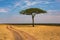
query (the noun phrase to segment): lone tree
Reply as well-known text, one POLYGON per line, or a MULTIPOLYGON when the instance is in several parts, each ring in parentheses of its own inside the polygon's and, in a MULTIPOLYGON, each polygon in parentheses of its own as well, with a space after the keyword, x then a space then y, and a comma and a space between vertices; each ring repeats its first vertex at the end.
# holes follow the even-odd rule
POLYGON ((31 8, 23 10, 19 13, 25 15, 32 15, 32 24, 34 28, 34 16, 37 14, 46 13, 46 11, 38 8, 31 8))

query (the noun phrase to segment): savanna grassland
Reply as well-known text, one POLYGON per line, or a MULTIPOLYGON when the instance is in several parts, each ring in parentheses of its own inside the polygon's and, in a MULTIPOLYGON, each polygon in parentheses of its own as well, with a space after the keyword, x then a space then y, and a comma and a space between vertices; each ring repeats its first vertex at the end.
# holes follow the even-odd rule
POLYGON ((25 32, 33 36, 38 40, 60 40, 60 32, 59 29, 60 31, 60 26, 55 26, 43 25, 35 25, 35 27, 32 27, 32 25, 17 25, 14 27, 18 30, 24 31, 25 32))
POLYGON ((8 25, 0 24, 0 40, 14 40, 13 34, 6 28, 7 26, 8 25))
MULTIPOLYGON (((17 38, 15 37, 16 36, 16 34, 18 34, 19 33, 20 35, 23 39, 20 40, 60 40, 60 26, 50 26, 50 25, 35 25, 35 27, 32 27, 32 25, 0 25, 0 40, 17 40, 17 38), (11 28, 7 29, 7 26, 11 28), (13 30, 15 30, 16 32, 14 32, 13 30), (13 34, 15 34, 15 36, 13 34), (18 32, 18 33, 15 33, 18 32), (11 30, 11 31, 10 31, 11 30), (12 31, 13 31, 13 32, 12 31), (16 39, 15 39, 16 38, 16 39)), ((17 36, 18 37, 18 36, 17 36)))

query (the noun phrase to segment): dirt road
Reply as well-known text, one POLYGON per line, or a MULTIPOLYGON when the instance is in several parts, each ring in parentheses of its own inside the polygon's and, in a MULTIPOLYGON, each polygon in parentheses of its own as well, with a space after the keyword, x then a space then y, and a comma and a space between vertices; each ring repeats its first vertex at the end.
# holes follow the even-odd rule
POLYGON ((15 38, 15 40, 38 40, 36 38, 29 34, 23 31, 15 29, 10 25, 9 26, 8 24, 7 29, 12 32, 15 38))
POLYGON ((15 38, 15 40, 23 40, 23 39, 18 32, 14 30, 9 26, 7 26, 7 29, 11 31, 13 34, 15 38))

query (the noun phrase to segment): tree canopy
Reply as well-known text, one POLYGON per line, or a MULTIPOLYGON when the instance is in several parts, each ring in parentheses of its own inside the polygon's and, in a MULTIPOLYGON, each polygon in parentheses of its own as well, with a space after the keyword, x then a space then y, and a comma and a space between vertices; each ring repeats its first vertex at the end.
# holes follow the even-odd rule
POLYGON ((40 13, 45 13, 47 12, 39 8, 29 8, 24 10, 23 9, 20 13, 20 14, 31 15, 33 14, 31 13, 42 14, 40 13))

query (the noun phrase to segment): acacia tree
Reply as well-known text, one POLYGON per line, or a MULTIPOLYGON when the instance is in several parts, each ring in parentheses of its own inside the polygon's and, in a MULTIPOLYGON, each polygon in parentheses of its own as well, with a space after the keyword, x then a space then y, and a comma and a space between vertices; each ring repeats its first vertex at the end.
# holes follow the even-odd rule
POLYGON ((23 10, 19 13, 25 15, 32 15, 32 24, 34 28, 34 16, 37 14, 46 13, 46 11, 38 8, 30 8, 23 10))

